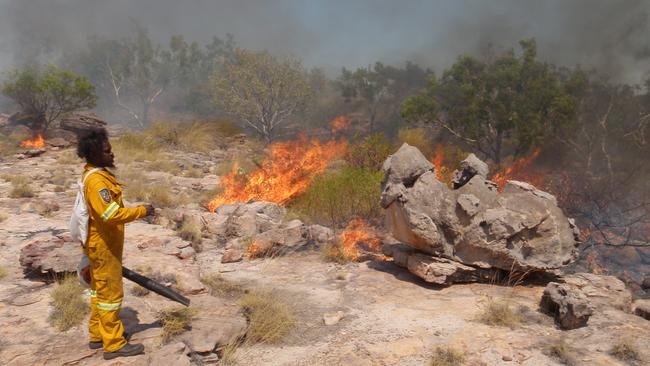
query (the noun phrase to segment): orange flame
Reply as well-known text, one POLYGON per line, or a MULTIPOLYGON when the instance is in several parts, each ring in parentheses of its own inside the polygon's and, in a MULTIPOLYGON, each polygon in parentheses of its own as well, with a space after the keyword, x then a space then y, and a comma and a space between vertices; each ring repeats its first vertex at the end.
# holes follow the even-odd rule
POLYGON ((45 141, 42 135, 38 134, 37 136, 31 139, 28 139, 21 142, 20 145, 23 148, 41 148, 45 147, 45 141))
POLYGON ((283 205, 302 193, 307 189, 315 176, 323 172, 332 160, 343 155, 348 145, 342 141, 331 141, 323 143, 315 139, 309 140, 305 136, 295 141, 271 144, 269 156, 260 164, 259 168, 247 176, 240 174, 236 166, 230 173, 222 178, 221 185, 223 189, 222 193, 209 202, 208 209, 213 212, 221 205, 240 202, 259 201, 268 201, 283 205))
POLYGON ((356 261, 361 257, 361 253, 360 249, 362 248, 372 252, 379 252, 381 248, 381 241, 375 231, 362 219, 355 219, 350 221, 346 228, 340 233, 339 238, 343 253, 346 257, 356 261))
POLYGON ((430 158, 431 163, 435 166, 435 170, 436 178, 441 181, 444 179, 444 171, 449 170, 443 165, 445 156, 444 155, 444 147, 442 144, 438 144, 435 146, 434 155, 430 158))
POLYGON ((332 132, 337 132, 348 128, 350 124, 350 120, 348 117, 344 116, 339 116, 330 122, 330 126, 332 127, 332 132))
POLYGON ((520 158, 516 160, 509 166, 494 174, 491 179, 502 190, 508 180, 516 179, 525 181, 535 186, 541 186, 544 182, 543 176, 526 171, 526 168, 540 155, 540 149, 535 149, 529 156, 520 158))

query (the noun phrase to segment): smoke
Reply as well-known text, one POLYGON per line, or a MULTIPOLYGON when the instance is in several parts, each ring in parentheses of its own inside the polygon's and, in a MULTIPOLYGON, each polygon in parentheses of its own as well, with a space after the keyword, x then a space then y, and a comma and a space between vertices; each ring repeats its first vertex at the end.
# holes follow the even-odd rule
POLYGON ((292 54, 304 60, 305 64, 336 72, 343 66, 350 68, 369 65, 377 61, 399 65, 409 59, 440 72, 462 53, 481 55, 491 46, 496 52, 515 47, 521 38, 536 37, 541 58, 566 66, 581 65, 595 68, 620 80, 638 83, 649 69, 650 43, 648 36, 650 3, 642 0, 585 0, 563 1, 506 0, 498 1, 443 0, 439 1, 417 0, 398 2, 387 0, 272 1, 256 0, 190 0, 186 1, 162 0, 0 0, 0 69, 28 62, 40 62, 53 60, 64 51, 79 46, 90 35, 96 34, 104 37, 126 37, 132 28, 132 19, 145 26, 156 41, 166 43, 172 34, 183 34, 186 39, 206 43, 214 36, 225 37, 229 32, 241 46, 254 49, 267 49, 278 55, 292 54))

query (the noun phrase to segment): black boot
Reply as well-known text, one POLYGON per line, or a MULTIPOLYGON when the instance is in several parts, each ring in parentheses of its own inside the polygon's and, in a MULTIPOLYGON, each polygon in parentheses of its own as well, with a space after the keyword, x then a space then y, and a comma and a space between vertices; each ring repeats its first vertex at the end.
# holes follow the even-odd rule
MULTIPOLYGON (((88 344, 89 348, 94 350, 95 349, 99 349, 103 347, 103 343, 100 339, 100 341, 90 341, 88 344)), ((123 336, 127 341, 129 340, 131 335, 127 332, 123 332, 123 336)))
POLYGON ((134 344, 128 343, 120 349, 116 351, 112 352, 103 352, 103 359, 108 360, 113 359, 119 357, 126 357, 138 355, 144 353, 144 346, 141 344, 134 344))

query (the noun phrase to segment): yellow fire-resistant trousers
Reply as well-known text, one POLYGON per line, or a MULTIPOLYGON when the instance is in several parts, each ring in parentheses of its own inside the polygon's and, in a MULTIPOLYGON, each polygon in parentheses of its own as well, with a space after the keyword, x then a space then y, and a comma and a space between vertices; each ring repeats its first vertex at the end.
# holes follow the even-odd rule
POLYGON ((90 341, 102 341, 104 352, 114 352, 122 348, 127 342, 123 336, 124 328, 119 316, 121 306, 123 298, 122 267, 121 261, 122 255, 121 248, 109 248, 105 245, 101 244, 87 248, 87 254, 90 260, 91 284, 91 314, 89 322, 90 341))

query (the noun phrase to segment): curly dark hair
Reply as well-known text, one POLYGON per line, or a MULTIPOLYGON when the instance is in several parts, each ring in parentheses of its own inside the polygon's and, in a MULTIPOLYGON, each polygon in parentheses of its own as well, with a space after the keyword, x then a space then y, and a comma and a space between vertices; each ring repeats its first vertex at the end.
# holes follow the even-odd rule
POLYGON ((98 162, 102 153, 104 143, 108 141, 108 134, 105 128, 96 128, 85 133, 78 138, 77 155, 81 158, 92 164, 98 162))

